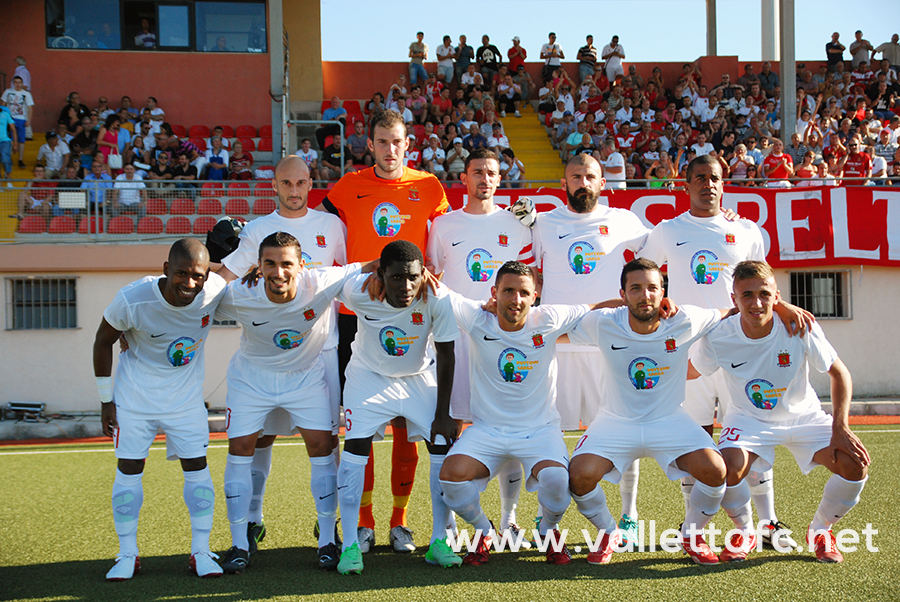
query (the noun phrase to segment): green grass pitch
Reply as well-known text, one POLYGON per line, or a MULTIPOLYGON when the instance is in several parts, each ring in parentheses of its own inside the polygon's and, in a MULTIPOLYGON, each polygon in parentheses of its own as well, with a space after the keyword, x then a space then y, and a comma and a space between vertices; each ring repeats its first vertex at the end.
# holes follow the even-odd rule
MULTIPOLYGON (((386 545, 391 503, 389 479, 390 444, 376 444, 376 477, 375 500, 377 547, 365 557, 365 571, 357 577, 320 572, 315 568, 314 508, 308 487, 309 463, 299 438, 278 440, 265 502, 267 537, 245 575, 203 581, 187 573, 190 533, 179 464, 166 461, 158 444, 150 454, 144 479, 145 497, 139 532, 143 572, 126 584, 103 581, 118 548, 109 505, 115 463, 110 444, 0 448, 0 600, 162 601, 167 600, 373 600, 398 601, 475 600, 482 601, 546 600, 561 601, 618 599, 627 600, 900 600, 900 513, 900 429, 895 426, 856 427, 874 462, 860 503, 837 527, 861 532, 868 522, 878 529, 876 554, 861 548, 839 565, 817 564, 810 553, 753 552, 746 563, 708 567, 694 566, 682 553, 616 553, 610 566, 589 566, 582 551, 569 566, 549 566, 538 551, 493 554, 488 565, 447 570, 426 565, 424 555, 431 526, 427 453, 420 444, 420 464, 408 516, 421 549, 410 555, 393 554, 386 545)), ((779 449, 775 471, 776 505, 780 519, 797 531, 804 531, 818 503, 828 473, 820 467, 804 478, 787 450, 779 449)), ((677 526, 684 516, 679 486, 668 481, 653 460, 643 461, 638 503, 642 520, 656 520, 658 531, 677 526)), ((218 496, 211 548, 221 553, 231 545, 221 488, 226 454, 225 441, 212 441, 208 455, 218 496)), ((561 525, 571 531, 570 546, 581 541, 581 529, 590 527, 572 503, 561 525)), ((534 494, 523 493, 518 512, 519 524, 529 528, 537 506, 534 494)), ((497 517, 499 510, 496 483, 491 484, 482 499, 489 517, 497 517)), ((619 509, 618 489, 604 484, 614 515, 619 509)), ((730 529, 731 523, 722 511, 713 519, 721 529, 730 529)), ((575 433, 569 433, 570 448, 576 443, 575 433)))

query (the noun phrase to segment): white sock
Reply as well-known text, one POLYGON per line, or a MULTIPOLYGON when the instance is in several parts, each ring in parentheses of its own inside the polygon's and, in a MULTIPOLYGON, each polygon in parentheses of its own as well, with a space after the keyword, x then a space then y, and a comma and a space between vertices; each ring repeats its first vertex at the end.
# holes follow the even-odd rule
POLYGON ((224 489, 227 514, 229 522, 233 546, 245 551, 249 550, 249 546, 247 530, 248 517, 252 494, 251 466, 252 456, 239 456, 228 454, 224 474, 224 489))
POLYGON ((753 530, 752 517, 752 509, 750 503, 750 489, 745 478, 737 485, 727 487, 721 502, 722 508, 732 520, 737 528, 748 533, 753 530))
POLYGON ((213 521, 215 496, 213 482, 210 475, 209 466, 199 471, 184 471, 185 480, 183 494, 190 516, 192 532, 191 554, 209 551, 209 539, 213 521))
POLYGON ((518 459, 511 458, 501 467, 497 475, 500 497, 501 511, 500 524, 499 529, 504 530, 516 522, 516 510, 523 479, 523 473, 521 463, 518 459))
POLYGON ((539 532, 543 537, 548 531, 558 529, 558 524, 571 502, 571 498, 568 486, 568 470, 561 466, 550 466, 541 470, 538 474, 538 498, 542 508, 545 513, 539 526, 539 532))
POLYGON ((637 521, 638 517, 638 512, 636 504, 639 476, 639 467, 640 459, 634 461, 628 469, 621 475, 621 479, 619 483, 619 489, 622 502, 622 515, 628 515, 631 520, 637 521))
POLYGON ((117 469, 112 491, 112 506, 115 529, 119 540, 119 555, 138 555, 137 532, 140 510, 143 502, 142 473, 131 475, 126 475, 117 469))
POLYGON ((444 494, 445 503, 455 512, 476 529, 481 529, 486 535, 491 529, 491 524, 481 508, 478 488, 471 482, 453 482, 440 480, 440 484, 444 494))
POLYGON ((251 464, 252 496, 250 507, 248 521, 258 524, 263 524, 263 501, 267 480, 270 474, 271 469, 273 446, 255 449, 251 464))
POLYGON ((342 520, 343 550, 346 550, 358 542, 357 533, 361 500, 364 485, 365 467, 368 461, 368 456, 361 456, 350 453, 345 449, 342 453, 341 463, 337 475, 337 494, 342 520))
POLYGON ((323 457, 310 457, 311 469, 310 491, 313 497, 318 517, 319 530, 318 547, 320 548, 333 543, 338 504, 337 495, 337 475, 336 454, 334 450, 330 455, 323 457))
POLYGON ((452 513, 443 496, 443 492, 439 478, 440 471, 446 455, 436 455, 434 454, 430 456, 430 471, 429 476, 433 523, 432 533, 430 543, 447 537, 447 530, 451 528, 451 520, 452 513))
POLYGON ((693 477, 689 475, 681 478, 681 489, 683 497, 685 509, 685 514, 687 515, 691 508, 691 496, 695 481, 693 477))
POLYGON ((617 523, 609 511, 605 493, 598 482, 593 491, 582 496, 572 495, 578 509, 597 529, 605 533, 612 533, 617 527, 617 523))
POLYGON ((691 529, 698 531, 702 530, 719 510, 721 502, 726 490, 726 484, 714 488, 697 480, 693 487, 690 502, 691 506, 686 515, 682 530, 682 534, 692 535, 691 529))
POLYGON ((748 472, 746 480, 748 484, 751 496, 758 516, 758 520, 767 523, 777 521, 774 503, 773 471, 771 468, 763 472, 759 472, 752 470, 748 472))
POLYGON ((824 487, 823 496, 814 518, 811 523, 810 528, 814 530, 827 530, 858 503, 861 492, 865 485, 867 477, 860 481, 849 481, 833 473, 824 487))

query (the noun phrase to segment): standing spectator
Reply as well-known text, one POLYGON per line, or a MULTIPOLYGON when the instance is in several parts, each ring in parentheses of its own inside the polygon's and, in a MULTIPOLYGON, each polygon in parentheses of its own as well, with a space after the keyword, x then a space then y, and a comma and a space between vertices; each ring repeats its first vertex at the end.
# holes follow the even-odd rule
POLYGON ((146 18, 141 18, 141 31, 136 34, 134 39, 135 47, 139 49, 152 49, 156 48, 156 34, 152 31, 150 21, 146 18))
POLYGON ((787 179, 794 175, 793 163, 790 155, 784 153, 784 142, 779 138, 774 138, 771 152, 765 159, 763 163, 764 176, 769 180, 765 185, 770 188, 790 188, 791 184, 787 179))
POLYGON ((134 165, 129 165, 124 166, 124 172, 116 177, 114 185, 115 191, 112 195, 112 208, 113 216, 117 216, 123 213, 136 213, 140 219, 144 216, 146 208, 146 185, 136 173, 134 165))
POLYGON ((26 128, 30 127, 34 103, 31 93, 24 88, 23 78, 15 75, 12 80, 12 87, 3 92, 2 99, 6 104, 15 124, 18 140, 18 167, 25 168, 24 155, 26 136, 26 128))
POLYGON ((454 51, 450 35, 443 35, 443 44, 437 47, 436 54, 438 60, 437 67, 437 80, 448 86, 452 82, 454 73, 453 65, 454 51))
POLYGON ((360 121, 354 122, 354 133, 347 137, 347 147, 350 152, 352 165, 361 166, 369 167, 373 165, 373 159, 369 147, 369 139, 365 132, 364 124, 360 121))
POLYGON ((476 54, 478 65, 485 84, 490 86, 502 63, 502 55, 497 47, 490 43, 489 35, 482 35, 482 46, 479 47, 476 54))
POLYGON ((509 71, 515 75, 521 65, 523 72, 524 70, 524 63, 527 56, 527 52, 524 47, 521 46, 521 41, 519 36, 515 36, 512 40, 513 46, 507 51, 509 71))
POLYGON ((586 45, 580 48, 576 57, 579 62, 579 82, 584 82, 588 76, 593 76, 595 71, 598 55, 598 51, 593 45, 593 35, 586 35, 586 45))
POLYGON ((22 78, 23 84, 25 90, 31 90, 31 76, 30 72, 26 66, 26 59, 21 55, 16 57, 16 67, 14 71, 14 77, 17 76, 22 78))
POLYGON ((761 72, 758 77, 761 89, 767 96, 772 97, 774 94, 776 88, 780 87, 780 80, 778 74, 771 70, 771 65, 769 61, 765 61, 762 66, 761 72))
POLYGON ((851 43, 850 48, 852 67, 856 67, 862 62, 869 62, 869 53, 874 52, 874 48, 868 40, 863 39, 863 34, 861 30, 857 30, 855 33, 855 41, 851 43))
MULTIPOLYGON (((0 106, 0 165, 2 165, 4 172, 4 179, 10 179, 12 172, 12 157, 11 153, 12 145, 17 144, 18 139, 14 121, 10 113, 6 107, 0 106)), ((11 182, 7 182, 7 186, 12 187, 11 182)))
POLYGON ((318 154, 316 150, 311 148, 311 142, 309 138, 306 137, 301 140, 300 147, 295 154, 302 159, 306 163, 310 173, 310 177, 315 181, 322 179, 319 174, 318 167, 318 154))
POLYGON ((624 48, 620 45, 618 36, 614 35, 608 45, 604 46, 601 55, 602 60, 606 61, 606 75, 611 84, 614 82, 617 76, 624 76, 624 70, 622 65, 622 61, 625 57, 625 53, 624 48))
POLYGON ((162 124, 165 120, 165 114, 164 110, 158 107, 158 102, 156 98, 152 96, 149 96, 146 101, 145 107, 149 110, 150 114, 151 132, 155 135, 160 133, 162 124))
POLYGON ((416 35, 417 40, 409 45, 409 53, 410 62, 409 66, 410 83, 413 87, 420 80, 424 82, 427 78, 427 73, 423 64, 427 59, 428 51, 428 46, 423 41, 424 37, 424 33, 420 31, 416 35))
POLYGON ((880 52, 883 59, 888 61, 891 67, 895 72, 896 74, 900 75, 900 37, 896 33, 892 35, 890 42, 886 42, 881 44, 873 50, 873 55, 880 52))
MULTIPOLYGON (((104 165, 109 165, 109 156, 113 154, 121 154, 118 145, 119 119, 117 115, 113 113, 105 120, 104 125, 99 128, 97 139, 98 148, 102 153, 103 161, 104 165)), ((119 172, 118 167, 115 171, 119 172)))
MULTIPOLYGON (((322 118, 325 121, 331 121, 340 122, 346 125, 346 117, 347 111, 343 108, 341 99, 334 95, 331 99, 331 106, 324 111, 322 118)), ((340 134, 341 128, 336 124, 326 124, 321 127, 316 129, 315 134, 318 144, 319 149, 325 149, 326 145, 325 140, 326 136, 332 136, 340 134)))
POLYGON ((65 175, 64 169, 68 163, 70 152, 68 145, 64 142, 61 142, 57 133, 51 130, 46 135, 46 143, 40 147, 37 158, 38 165, 43 159, 45 176, 49 179, 57 179, 65 175))
POLYGON ((844 45, 839 42, 839 32, 833 32, 831 42, 827 43, 825 47, 826 51, 826 57, 829 70, 831 72, 836 71, 836 64, 843 62, 843 53, 846 48, 844 45))
POLYGON ((232 152, 229 161, 230 180, 251 180, 253 176, 251 168, 253 164, 253 159, 251 155, 243 152, 243 144, 239 141, 235 141, 232 148, 232 152))
POLYGON ((545 61, 542 71, 542 79, 546 81, 551 79, 552 74, 555 69, 559 69, 561 65, 561 59, 565 58, 564 53, 560 45, 556 43, 557 36, 554 32, 550 32, 548 37, 549 39, 548 43, 544 44, 541 49, 540 58, 545 61))
POLYGON ((475 52, 473 48, 466 43, 467 39, 465 35, 459 35, 459 45, 456 47, 454 55, 455 65, 455 76, 458 83, 461 82, 462 77, 468 70, 469 65, 475 58, 475 52))
POLYGON ((224 180, 228 179, 229 152, 223 147, 222 138, 214 135, 211 139, 211 147, 204 152, 207 166, 207 172, 204 177, 208 180, 224 180))

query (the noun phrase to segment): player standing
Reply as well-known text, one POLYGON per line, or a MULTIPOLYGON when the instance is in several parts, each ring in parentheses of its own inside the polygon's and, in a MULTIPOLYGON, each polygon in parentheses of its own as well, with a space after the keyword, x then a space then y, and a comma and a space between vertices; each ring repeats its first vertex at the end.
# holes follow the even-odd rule
POLYGON ((209 275, 209 258, 205 245, 194 239, 183 239, 173 243, 163 267, 164 276, 143 279, 121 289, 105 311, 96 335, 93 350, 94 371, 102 405, 101 421, 104 434, 113 437, 118 464, 112 492, 113 515, 120 546, 116 562, 105 577, 111 581, 129 580, 140 568, 137 529, 143 498, 142 475, 147 455, 159 428, 166 432, 167 458, 179 458, 184 474, 184 499, 189 511, 192 533, 190 568, 200 577, 218 577, 222 571, 209 547, 215 496, 206 457, 209 438, 208 415, 203 401, 204 347, 213 315, 226 283, 215 274, 209 275), (124 332, 130 347, 120 356, 114 386, 111 378, 113 346, 124 332))

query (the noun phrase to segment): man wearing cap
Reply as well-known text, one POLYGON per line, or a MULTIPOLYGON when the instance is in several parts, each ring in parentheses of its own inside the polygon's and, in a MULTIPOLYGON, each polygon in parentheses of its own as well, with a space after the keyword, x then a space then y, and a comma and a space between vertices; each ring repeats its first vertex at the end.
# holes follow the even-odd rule
POLYGON ((556 148, 560 148, 562 144, 570 135, 576 131, 573 114, 569 111, 564 111, 563 116, 563 121, 557 125, 556 129, 552 136, 552 140, 556 148))
POLYGON ((530 75, 525 69, 524 65, 519 65, 513 75, 513 81, 520 86, 522 99, 524 101, 530 99, 535 87, 534 83, 530 75))
POLYGON ((583 82, 589 76, 593 76, 595 70, 597 59, 597 49, 593 45, 593 35, 586 35, 586 45, 580 48, 576 57, 579 62, 579 82, 583 82))
POLYGON ((494 123, 492 129, 493 131, 491 136, 487 139, 487 147, 498 155, 505 149, 510 148, 510 143, 508 137, 503 134, 502 127, 500 123, 494 123))
POLYGON ((514 74, 522 67, 522 71, 524 71, 524 64, 527 54, 525 48, 520 45, 520 36, 516 36, 512 39, 513 45, 507 52, 508 60, 508 65, 510 72, 514 74))
POLYGON ((68 163, 70 150, 67 144, 61 141, 55 131, 51 130, 46 133, 46 143, 40 147, 37 158, 39 164, 43 159, 45 170, 45 177, 49 179, 57 179, 64 174, 64 168, 68 163))
POLYGON ((434 175, 440 180, 446 180, 447 173, 444 167, 446 156, 444 151, 440 145, 440 137, 436 134, 432 133, 428 138, 427 143, 428 145, 422 153, 422 168, 426 171, 434 175))

